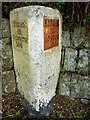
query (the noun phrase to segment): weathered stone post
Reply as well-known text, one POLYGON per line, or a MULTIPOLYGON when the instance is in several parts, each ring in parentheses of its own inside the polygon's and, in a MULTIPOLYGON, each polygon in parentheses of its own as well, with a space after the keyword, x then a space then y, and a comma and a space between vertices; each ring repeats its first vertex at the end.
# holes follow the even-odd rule
POLYGON ((27 109, 31 108, 37 112, 35 113, 45 114, 48 108, 47 108, 50 103, 55 95, 56 88, 60 69, 61 48, 61 31, 62 33, 61 24, 61 16, 58 10, 47 7, 39 6, 28 6, 30 7, 25 7, 14 9, 16 10, 11 11, 10 16, 11 31, 12 37, 13 54, 14 60, 14 64, 16 75, 17 85, 18 89, 23 97, 25 98, 25 105, 29 108, 27 109))

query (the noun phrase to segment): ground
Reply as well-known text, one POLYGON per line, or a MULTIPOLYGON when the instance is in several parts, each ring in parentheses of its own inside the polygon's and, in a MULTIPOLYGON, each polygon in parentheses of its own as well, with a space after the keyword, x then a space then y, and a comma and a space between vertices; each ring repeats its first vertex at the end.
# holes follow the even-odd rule
POLYGON ((89 104, 85 104, 83 103, 78 99, 72 100, 67 97, 60 95, 56 95, 56 100, 54 105, 53 110, 50 114, 49 117, 43 118, 45 117, 37 118, 32 118, 31 116, 31 119, 27 112, 24 108, 20 103, 20 94, 17 92, 14 93, 6 94, 2 96, 3 100, 2 104, 3 106, 3 115, 2 113, 3 120, 26 120, 30 119, 37 120, 42 120, 46 119, 44 120, 48 119, 52 120, 59 119, 66 119, 73 118, 71 119, 75 118, 77 119, 79 118, 81 119, 86 118, 83 120, 90 120, 90 106, 89 104))

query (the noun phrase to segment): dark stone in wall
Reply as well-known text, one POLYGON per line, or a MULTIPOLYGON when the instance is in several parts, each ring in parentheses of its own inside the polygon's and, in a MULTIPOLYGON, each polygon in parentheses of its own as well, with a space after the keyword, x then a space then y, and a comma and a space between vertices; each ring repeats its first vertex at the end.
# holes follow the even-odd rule
POLYGON ((89 63, 90 63, 89 56, 89 50, 90 52, 88 45, 88 40, 86 40, 84 34, 84 30, 83 28, 79 26, 80 27, 76 27, 72 33, 70 33, 70 30, 66 29, 68 30, 63 31, 62 36, 63 36, 62 43, 62 51, 61 66, 59 82, 58 93, 64 95, 68 96, 72 98, 80 98, 85 100, 86 99, 90 99, 90 87, 89 70, 90 72, 89 63))
POLYGON ((2 30, 1 34, 2 32, 2 39, 0 41, 1 41, 0 44, 0 48, 2 48, 1 55, 0 57, 2 62, 1 64, 2 66, 2 92, 6 92, 11 93, 9 92, 14 92, 16 88, 15 77, 13 63, 13 59, 12 48, 11 41, 10 28, 10 24, 9 20, 6 19, 2 19, 2 27, 1 32, 2 30))

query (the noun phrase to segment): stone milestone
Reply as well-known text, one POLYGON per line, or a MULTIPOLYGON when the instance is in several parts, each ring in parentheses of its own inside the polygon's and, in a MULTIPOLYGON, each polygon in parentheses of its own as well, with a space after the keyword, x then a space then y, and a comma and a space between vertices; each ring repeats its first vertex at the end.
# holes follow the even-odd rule
POLYGON ((17 85, 18 89, 23 97, 25 98, 25 101, 29 104, 26 106, 30 106, 36 112, 41 114, 45 113, 42 111, 46 112, 45 108, 47 107, 52 100, 55 95, 56 88, 59 75, 60 68, 61 50, 61 35, 62 31, 61 26, 61 16, 58 10, 47 7, 39 6, 27 6, 29 7, 25 7, 14 9, 16 10, 11 11, 10 16, 11 33, 12 37, 13 54, 14 60, 14 64, 16 76, 17 85))

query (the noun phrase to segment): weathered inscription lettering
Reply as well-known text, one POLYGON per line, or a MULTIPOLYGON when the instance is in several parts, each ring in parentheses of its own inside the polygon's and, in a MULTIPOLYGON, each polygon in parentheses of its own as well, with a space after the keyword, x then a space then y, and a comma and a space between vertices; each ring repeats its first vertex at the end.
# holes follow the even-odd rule
POLYGON ((15 21, 13 22, 14 26, 15 27, 17 27, 24 28, 25 26, 24 20, 23 22, 19 22, 15 21))
POLYGON ((55 46, 58 46, 59 44, 59 20, 57 19, 50 19, 44 18, 44 50, 50 49, 51 48, 55 46))
MULTIPOLYGON (((25 21, 19 21, 21 22, 17 21, 13 21, 13 26, 15 30, 14 34, 13 32, 13 37, 16 43, 17 48, 18 47, 22 47, 21 48, 23 47, 23 42, 26 42, 27 44, 27 36, 25 34, 26 31, 25 31, 27 27, 25 23, 25 21)), ((26 34, 27 34, 27 33, 26 32, 26 34)))

